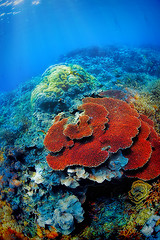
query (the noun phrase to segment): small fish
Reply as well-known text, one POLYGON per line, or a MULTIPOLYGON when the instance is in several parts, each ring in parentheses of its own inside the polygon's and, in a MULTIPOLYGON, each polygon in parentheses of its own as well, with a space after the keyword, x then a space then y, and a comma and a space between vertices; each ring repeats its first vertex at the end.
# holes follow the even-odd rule
POLYGON ((42 134, 46 135, 46 132, 43 130, 39 130, 36 132, 44 133, 42 134))

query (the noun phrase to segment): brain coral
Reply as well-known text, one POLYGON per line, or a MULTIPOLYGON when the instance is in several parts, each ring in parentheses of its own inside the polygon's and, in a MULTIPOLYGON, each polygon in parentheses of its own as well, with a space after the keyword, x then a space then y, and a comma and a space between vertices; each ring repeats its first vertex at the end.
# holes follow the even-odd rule
POLYGON ((67 124, 68 118, 61 119, 59 115, 55 117, 55 122, 46 135, 44 142, 44 144, 50 152, 46 159, 50 167, 56 170, 64 170, 67 166, 78 165, 86 167, 97 167, 106 161, 111 154, 115 154, 120 148, 124 156, 128 158, 128 162, 125 167, 125 175, 129 177, 136 177, 145 180, 150 180, 160 175, 159 165, 160 157, 159 159, 160 151, 160 138, 153 127, 153 122, 144 115, 140 115, 134 108, 124 101, 111 98, 94 98, 88 97, 83 99, 83 104, 77 108, 83 112, 80 114, 78 122, 73 124, 67 124))
POLYGON ((100 87, 100 83, 92 76, 86 72, 83 68, 78 65, 68 65, 70 66, 62 65, 54 65, 47 69, 43 75, 42 76, 42 80, 39 85, 37 85, 35 89, 33 91, 31 97, 31 101, 32 107, 39 108, 46 111, 49 109, 53 111, 54 108, 58 105, 56 104, 62 105, 62 109, 64 109, 66 105, 67 106, 72 106, 73 96, 78 96, 80 94, 95 90, 96 86, 100 87))

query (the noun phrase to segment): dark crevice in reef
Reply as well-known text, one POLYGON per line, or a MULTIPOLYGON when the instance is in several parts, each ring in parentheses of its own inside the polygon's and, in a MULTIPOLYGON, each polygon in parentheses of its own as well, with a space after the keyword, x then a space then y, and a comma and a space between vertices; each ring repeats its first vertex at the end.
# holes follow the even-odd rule
POLYGON ((113 198, 125 193, 129 191, 132 183, 133 181, 134 180, 130 179, 124 177, 123 179, 119 180, 114 179, 110 182, 106 182, 101 184, 96 184, 88 187, 87 194, 87 201, 95 201, 100 198, 103 197, 107 199, 108 198, 113 198))

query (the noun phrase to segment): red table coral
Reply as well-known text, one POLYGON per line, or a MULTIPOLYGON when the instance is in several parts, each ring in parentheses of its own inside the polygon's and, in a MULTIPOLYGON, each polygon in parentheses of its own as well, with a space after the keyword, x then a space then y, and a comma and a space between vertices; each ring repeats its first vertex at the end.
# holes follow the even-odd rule
MULTIPOLYGON (((82 139, 88 135, 88 137, 93 136, 88 139, 86 137, 85 141, 75 141, 74 147, 66 149, 61 153, 60 151, 59 155, 47 155, 47 161, 49 166, 55 170, 63 170, 65 167, 73 165, 80 165, 88 167, 94 167, 99 165, 105 161, 108 158, 109 154, 107 151, 103 151, 101 144, 99 140, 99 135, 103 134, 105 128, 105 124, 109 121, 106 117, 108 115, 108 111, 102 106, 97 104, 91 103, 87 103, 89 104, 84 104, 78 108, 84 111, 85 115, 80 116, 81 121, 80 122, 80 127, 77 122, 77 124, 68 124, 65 129, 60 129, 55 133, 58 134, 56 142, 56 149, 58 149, 57 145, 59 140, 60 146, 66 147, 66 142, 68 138, 75 139, 82 139), (84 128, 81 126, 83 122, 82 117, 86 119, 84 128), (85 129, 91 129, 87 135, 85 129), (88 118, 90 120, 88 123, 88 118), (88 124, 88 127, 85 125, 88 124), (64 138, 66 139, 64 142, 64 138)), ((44 141, 45 146, 48 148, 46 145, 46 140, 47 138, 47 143, 51 141, 53 136, 52 130, 57 127, 57 122, 55 122, 48 132, 44 141)), ((51 152, 56 152, 54 146, 51 152)), ((56 138, 56 135, 53 137, 56 138)), ((61 151, 60 147, 59 148, 61 151)))
POLYGON ((138 170, 133 171, 126 174, 129 177, 134 177, 141 179, 145 181, 153 179, 159 176, 160 174, 160 138, 156 139, 153 139, 152 144, 153 149, 151 157, 147 163, 143 168, 141 168, 138 170))
POLYGON ((78 124, 68 124, 66 128, 63 132, 63 134, 71 139, 82 139, 83 137, 87 137, 92 135, 93 131, 88 124, 89 118, 90 120, 89 116, 85 115, 84 116, 80 116, 79 119, 79 120, 78 124))
POLYGON ((150 133, 150 128, 148 124, 142 120, 141 121, 141 126, 140 131, 137 137, 137 138, 131 147, 128 155, 124 156, 128 158, 128 163, 125 167, 124 169, 127 170, 137 169, 143 166, 150 158, 152 151, 151 143, 147 140, 146 140, 148 137, 150 133))
POLYGON ((99 104, 105 107, 109 112, 108 118, 109 118, 108 128, 105 132, 100 138, 100 142, 101 142, 103 147, 110 147, 110 152, 114 153, 118 151, 120 149, 125 149, 131 146, 133 142, 132 143, 132 138, 136 136, 138 133, 138 128, 140 127, 141 123, 139 119, 138 120, 139 113, 138 115, 137 111, 130 107, 130 105, 123 101, 117 99, 109 98, 86 98, 82 100, 84 103, 91 102, 99 104))
POLYGON ((72 140, 68 141, 68 140, 63 133, 64 127, 67 123, 68 118, 65 118, 60 121, 60 116, 58 119, 56 116, 54 124, 52 125, 47 134, 44 141, 44 144, 49 151, 55 152, 59 152, 64 147, 68 147, 73 145, 75 143, 72 140))
MULTIPOLYGON (((148 143, 150 143, 151 147, 151 155, 149 159, 145 164, 144 166, 138 169, 135 168, 133 171, 128 171, 124 174, 129 177, 134 177, 141 179, 145 181, 153 179, 159 176, 160 174, 160 138, 156 131, 154 130, 153 125, 154 125, 152 120, 151 120, 144 115, 141 115, 140 118, 147 123, 148 123, 148 127, 150 128, 150 133, 148 137, 148 143)), ((146 155, 149 149, 145 148, 145 153, 146 155)), ((139 152, 141 151, 137 151, 137 155, 139 152)), ((133 158, 131 161, 132 162, 133 162, 133 158)), ((128 165, 130 163, 126 164, 128 165)), ((129 161, 130 162, 130 158, 129 161)), ((127 169, 127 165, 126 168, 127 169)))
POLYGON ((55 170, 64 170, 67 166, 78 165, 89 167, 96 167, 105 162, 111 154, 115 153, 120 149, 122 150, 124 155, 128 158, 128 163, 125 167, 125 175, 129 177, 136 177, 145 180, 152 179, 160 175, 160 171, 158 170, 160 150, 160 139, 153 127, 153 122, 144 115, 140 115, 134 108, 124 101, 111 98, 93 98, 90 97, 83 99, 83 104, 77 108, 82 112, 79 117, 79 121, 74 124, 67 124, 68 119, 65 118, 61 120, 59 116, 56 115, 55 122, 48 132, 43 143, 50 152, 46 159, 50 167, 55 170))

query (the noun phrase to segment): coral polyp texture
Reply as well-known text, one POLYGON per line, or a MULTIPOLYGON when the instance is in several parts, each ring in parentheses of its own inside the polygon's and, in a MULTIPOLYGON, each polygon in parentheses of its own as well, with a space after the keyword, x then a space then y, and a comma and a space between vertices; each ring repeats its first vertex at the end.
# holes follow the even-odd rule
POLYGON ((132 107, 126 102, 121 100, 110 98, 94 98, 88 97, 83 99, 83 104, 77 108, 81 111, 77 123, 71 124, 68 118, 61 119, 59 115, 55 118, 53 126, 49 129, 44 141, 44 144, 49 151, 51 151, 46 158, 50 167, 55 170, 64 170, 67 166, 78 165, 86 167, 97 167, 103 163, 119 150, 122 150, 122 154, 129 160, 124 167, 125 175, 129 177, 136 177, 140 179, 147 180, 153 179, 160 175, 160 171, 158 167, 160 159, 159 160, 160 148, 160 138, 153 127, 153 123, 146 115, 141 115, 132 107))
POLYGON ((53 65, 46 70, 42 76, 42 80, 36 87, 33 91, 31 97, 31 104, 34 109, 39 109, 46 112, 56 110, 60 109, 63 110, 68 107, 72 106, 73 102, 74 96, 80 97, 83 93, 95 91, 96 87, 99 87, 100 85, 99 81, 94 77, 85 71, 81 66, 77 65, 53 65))

